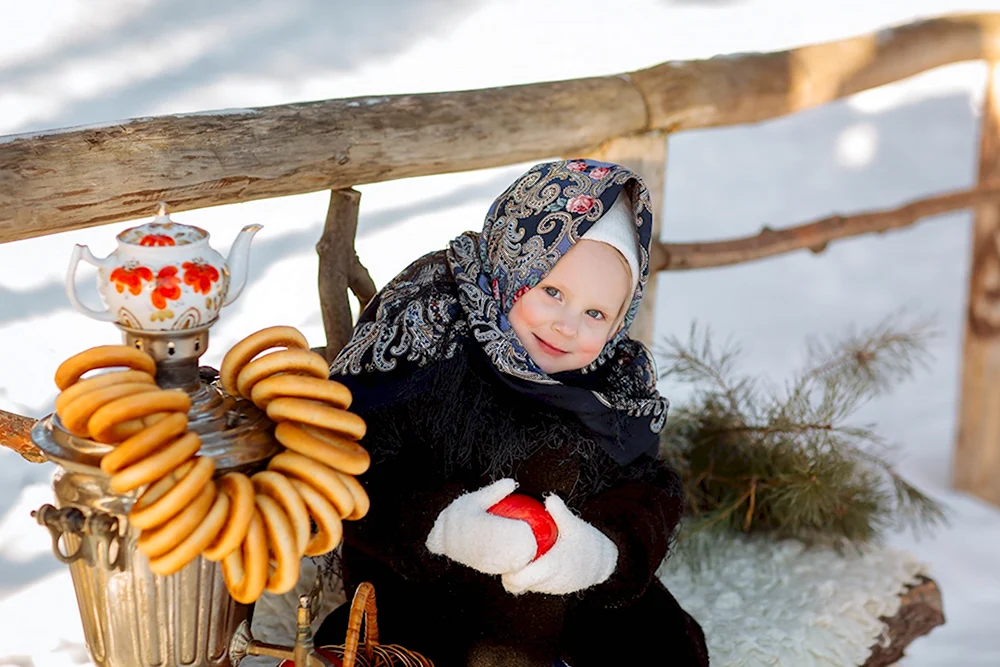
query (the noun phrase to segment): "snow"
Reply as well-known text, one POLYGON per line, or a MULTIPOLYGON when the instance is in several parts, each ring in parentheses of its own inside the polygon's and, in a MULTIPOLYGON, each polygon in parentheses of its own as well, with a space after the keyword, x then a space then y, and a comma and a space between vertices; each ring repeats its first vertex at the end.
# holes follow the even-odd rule
MULTIPOLYGON (((1000 11, 1000 0, 914 0, 805 3, 788 0, 548 0, 374 0, 346 5, 315 0, 37 0, 28 4, 4 0, 5 39, 0 42, 0 135, 23 135, 149 116, 192 113, 347 97, 371 104, 389 94, 457 90, 610 74, 665 62, 782 48, 846 37, 946 12, 1000 11)), ((740 266, 659 276, 657 335, 684 334, 693 319, 744 345, 746 368, 779 380, 800 361, 805 336, 867 326, 900 309, 935 317, 939 330, 930 367, 858 416, 898 445, 897 462, 905 476, 948 506, 952 525, 919 541, 907 534, 893 535, 889 544, 916 553, 942 587, 947 623, 911 645, 904 667, 1000 665, 1000 569, 1000 509, 950 488, 970 240, 970 215, 956 212, 896 232, 835 243, 822 255, 801 252, 740 266)), ((974 183, 979 107, 986 70, 982 62, 953 65, 777 121, 748 126, 681 133, 670 138, 663 238, 681 242, 740 236, 830 215, 886 207, 974 183)), ((99 257, 112 252, 114 235, 129 225, 117 224, 0 245, 0 408, 39 417, 53 410, 53 370, 66 357, 89 346, 118 341, 116 329, 71 310, 62 282, 73 243, 87 244, 99 257)), ((31 520, 28 512, 51 500, 51 465, 35 465, 0 447, 0 665, 68 665, 88 662, 68 570, 51 556, 48 533, 31 520)), ((316 243, 328 197, 317 193, 181 213, 175 219, 211 230, 214 246, 224 253, 243 224, 264 224, 252 246, 250 284, 216 327, 203 362, 217 366, 225 350, 243 336, 269 324, 292 324, 317 345, 324 339, 316 291, 316 243)), ((488 203, 527 165, 363 185, 357 250, 381 286, 411 259, 480 224, 488 203)), ((85 301, 97 306, 92 274, 82 269, 78 281, 85 301)), ((664 388, 675 403, 683 400, 683 388, 664 388)))

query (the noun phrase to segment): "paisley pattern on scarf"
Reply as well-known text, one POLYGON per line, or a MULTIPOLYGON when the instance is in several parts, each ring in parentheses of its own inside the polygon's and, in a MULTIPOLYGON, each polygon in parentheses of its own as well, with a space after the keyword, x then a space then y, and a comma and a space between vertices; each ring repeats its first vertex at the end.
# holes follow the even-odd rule
POLYGON ((451 358, 457 350, 457 338, 468 330, 466 323, 455 316, 459 310, 457 300, 447 287, 451 279, 441 250, 418 259, 382 289, 359 320, 349 341, 331 365, 331 375, 360 374, 374 371, 389 372, 397 369, 397 358, 423 366, 435 359, 451 358), (444 286, 440 293, 429 293, 434 286, 444 286), (365 316, 377 304, 372 318, 365 316))
POLYGON ((447 249, 423 256, 386 285, 364 310, 351 339, 331 365, 331 375, 397 374, 454 356, 468 339, 474 340, 505 383, 519 391, 536 395, 547 403, 574 411, 608 441, 607 448, 621 463, 643 453, 655 454, 658 434, 666 420, 667 402, 656 392, 656 373, 648 349, 626 336, 637 312, 648 279, 652 216, 648 191, 638 175, 619 165, 579 159, 539 164, 531 168, 494 201, 487 213, 482 233, 466 232, 452 241, 447 249), (640 274, 620 331, 607 343, 595 361, 583 369, 550 376, 542 371, 526 352, 506 317, 516 300, 543 279, 556 263, 610 208, 623 190, 631 198, 640 251, 640 274))

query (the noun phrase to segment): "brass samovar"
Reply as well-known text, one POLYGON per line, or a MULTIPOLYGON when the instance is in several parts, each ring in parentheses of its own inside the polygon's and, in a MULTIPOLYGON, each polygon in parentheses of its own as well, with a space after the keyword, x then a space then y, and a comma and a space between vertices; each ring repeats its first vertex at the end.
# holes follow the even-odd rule
MULTIPOLYGON (((237 627, 247 616, 248 608, 233 601, 222 580, 220 564, 199 557, 172 576, 163 577, 150 572, 148 558, 135 548, 139 532, 130 526, 127 517, 137 494, 114 494, 108 487, 109 477, 99 467, 100 458, 113 447, 73 436, 64 429, 55 414, 40 420, 31 433, 34 442, 59 469, 54 478, 55 505, 45 505, 36 511, 36 518, 51 531, 56 558, 69 565, 88 647, 93 661, 101 667, 129 667, 170 665, 229 666, 228 645, 237 627)), ((157 362, 157 384, 162 388, 182 388, 193 397, 188 426, 202 437, 202 454, 215 458, 217 475, 234 470, 251 473, 262 467, 279 447, 272 437, 273 423, 249 401, 235 401, 215 386, 212 369, 199 369, 198 360, 208 346, 210 324, 195 329, 173 332, 136 331, 120 325, 125 343, 147 351, 157 362)))
MULTIPOLYGON (((138 493, 116 494, 109 489, 109 476, 100 469, 100 458, 114 447, 70 434, 54 413, 38 421, 31 438, 47 458, 59 467, 53 482, 55 503, 38 508, 32 515, 50 531, 55 558, 69 565, 90 657, 101 667, 184 665, 218 667, 230 665, 230 645, 236 636, 237 653, 248 653, 248 607, 234 602, 223 581, 220 564, 199 557, 169 577, 152 573, 147 557, 135 548, 139 531, 129 525, 128 515, 138 493)), ((237 298, 246 279, 250 240, 260 225, 244 227, 226 260, 208 246, 208 232, 170 221, 163 206, 154 221, 119 233, 116 253, 97 260, 85 246, 76 246, 66 283, 70 301, 88 316, 113 323, 120 331, 124 344, 146 352, 156 361, 156 382, 162 389, 183 389, 191 398, 188 429, 196 432, 203 443, 199 454, 214 458, 216 476, 235 470, 250 474, 264 467, 280 447, 273 437, 273 422, 249 401, 231 398, 218 386, 216 370, 198 365, 209 344, 209 333, 221 309, 237 298), (83 305, 77 297, 74 276, 77 263, 82 260, 98 266, 98 288, 108 309, 99 312, 83 305)), ((301 632, 295 653, 301 663, 318 664, 306 650, 312 641, 301 632)), ((292 650, 280 654, 292 657, 292 650)))

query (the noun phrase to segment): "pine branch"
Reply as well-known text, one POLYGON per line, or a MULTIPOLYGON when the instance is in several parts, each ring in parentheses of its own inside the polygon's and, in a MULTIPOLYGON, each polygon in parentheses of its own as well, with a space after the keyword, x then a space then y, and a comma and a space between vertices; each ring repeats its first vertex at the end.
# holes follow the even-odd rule
POLYGON ((707 382, 726 398, 731 409, 735 412, 739 411, 743 402, 753 389, 753 383, 748 378, 734 383, 729 378, 740 351, 737 347, 729 345, 716 354, 712 342, 711 333, 707 328, 703 333, 699 332, 696 323, 692 323, 686 345, 674 337, 667 337, 666 347, 658 350, 658 354, 665 360, 666 370, 660 374, 660 379, 670 378, 698 385, 707 382))
POLYGON ((910 378, 918 368, 926 368, 928 360, 926 347, 929 342, 940 335, 927 319, 915 321, 905 328, 893 327, 892 323, 904 314, 898 314, 883 320, 867 330, 859 333, 849 332, 843 338, 824 341, 814 338, 809 339, 807 345, 810 367, 803 376, 810 379, 832 378, 875 395, 879 395, 891 389, 893 385, 910 378))
POLYGON ((887 319, 865 332, 820 342, 812 339, 807 347, 807 365, 780 388, 736 374, 737 347, 715 351, 709 331, 692 326, 686 343, 670 337, 661 353, 667 360, 664 376, 689 381, 695 390, 692 402, 673 411, 662 436, 664 454, 684 478, 689 517, 679 540, 698 532, 717 529, 767 534, 835 545, 859 545, 877 540, 891 527, 907 527, 915 531, 943 523, 946 516, 934 501, 901 478, 888 460, 888 447, 871 426, 859 426, 846 422, 861 405, 912 375, 917 367, 926 364, 926 345, 931 337, 926 321, 901 329, 887 319))

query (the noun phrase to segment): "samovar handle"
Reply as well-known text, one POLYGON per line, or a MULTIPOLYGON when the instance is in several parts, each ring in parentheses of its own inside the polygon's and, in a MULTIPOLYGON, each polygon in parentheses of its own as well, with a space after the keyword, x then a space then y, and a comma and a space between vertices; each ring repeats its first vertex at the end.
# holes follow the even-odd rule
POLYGON ((101 554, 108 569, 113 570, 117 569, 124 570, 125 564, 125 536, 120 533, 119 521, 117 517, 101 512, 93 512, 87 518, 84 525, 84 532, 95 537, 102 548, 101 554), (117 545, 113 561, 111 557, 111 545, 117 545))
POLYGON ((31 516, 36 519, 39 524, 45 526, 50 533, 52 540, 52 550, 55 557, 62 563, 71 564, 86 554, 86 541, 81 540, 76 550, 71 554, 64 554, 59 544, 60 538, 67 533, 72 533, 82 538, 86 518, 82 511, 75 507, 57 508, 50 504, 44 504, 37 510, 31 512, 31 516))
POLYGON ((70 564, 82 558, 93 565, 93 554, 85 537, 89 535, 95 536, 103 547, 103 555, 108 567, 112 569, 123 569, 125 556, 124 537, 120 535, 118 519, 111 515, 96 511, 87 516, 78 508, 70 506, 58 508, 46 503, 37 510, 31 512, 31 516, 40 524, 47 528, 52 538, 52 552, 61 563, 70 564), (65 554, 59 544, 59 539, 67 534, 73 534, 81 540, 77 548, 72 554, 65 554), (117 544, 117 551, 113 561, 110 553, 112 544, 117 544))

